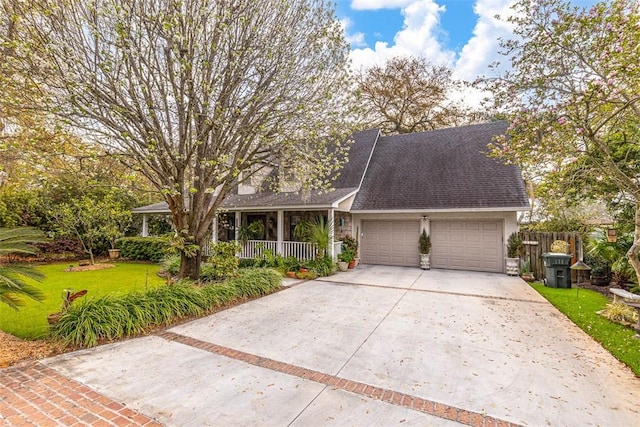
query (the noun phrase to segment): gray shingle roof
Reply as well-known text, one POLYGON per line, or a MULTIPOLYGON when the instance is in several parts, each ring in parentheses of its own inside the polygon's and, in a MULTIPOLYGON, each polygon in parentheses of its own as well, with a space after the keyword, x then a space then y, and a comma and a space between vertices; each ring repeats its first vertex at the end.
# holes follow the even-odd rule
MULTIPOLYGON (((333 189, 328 191, 315 190, 306 195, 297 192, 281 193, 276 193, 268 189, 258 193, 246 195, 230 194, 223 203, 221 208, 228 209, 259 208, 263 207, 267 208, 277 206, 303 206, 307 207, 322 206, 327 207, 358 189, 379 133, 379 129, 372 129, 353 133, 354 142, 349 146, 349 160, 332 183, 333 189)), ((133 213, 159 213, 168 212, 168 206, 166 202, 160 202, 154 204, 133 209, 133 213)), ((274 169, 267 179, 277 180, 277 169, 274 169)))
MULTIPOLYGON (((499 160, 487 156, 487 146, 493 137, 506 132, 507 122, 502 121, 491 123, 444 129, 427 132, 380 137, 377 129, 354 133, 355 143, 350 147, 349 160, 334 182, 334 191, 314 191, 305 196, 300 193, 277 193, 265 191, 249 195, 229 195, 223 203, 224 209, 262 208, 296 206, 315 207, 328 206, 357 190, 362 179, 362 185, 352 206, 352 211, 376 210, 489 209, 493 208, 528 209, 529 204, 520 170, 517 166, 504 164, 499 160)), ((159 203, 134 209, 136 213, 168 212, 166 202, 159 203)))
POLYGON ((502 121, 491 123, 444 129, 427 132, 381 137, 378 141, 362 186, 355 199, 352 210, 369 210, 495 208, 528 208, 529 204, 520 170, 517 166, 506 165, 499 160, 487 156, 487 144, 491 142, 493 137, 506 131, 508 123, 502 121))
POLYGON ((371 153, 375 146, 379 133, 379 129, 372 129, 353 133, 353 142, 349 149, 348 162, 339 173, 338 177, 333 183, 334 188, 346 188, 359 187, 369 160, 371 153))

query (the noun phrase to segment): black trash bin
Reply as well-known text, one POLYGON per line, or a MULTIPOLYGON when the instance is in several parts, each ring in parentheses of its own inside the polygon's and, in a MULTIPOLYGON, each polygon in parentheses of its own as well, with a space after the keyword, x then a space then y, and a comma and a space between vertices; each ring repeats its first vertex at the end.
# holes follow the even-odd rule
POLYGON ((545 284, 546 286, 556 288, 571 288, 571 272, 570 268, 571 262, 571 255, 556 253, 544 253, 542 256, 545 268, 546 275, 545 284))

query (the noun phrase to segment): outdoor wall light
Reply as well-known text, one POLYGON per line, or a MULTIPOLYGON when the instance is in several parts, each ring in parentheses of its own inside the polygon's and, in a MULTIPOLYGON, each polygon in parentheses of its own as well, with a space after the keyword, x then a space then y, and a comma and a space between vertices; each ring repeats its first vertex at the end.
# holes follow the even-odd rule
POLYGON ((423 215, 422 218, 422 220, 427 220, 428 218, 428 216, 427 215, 423 215))

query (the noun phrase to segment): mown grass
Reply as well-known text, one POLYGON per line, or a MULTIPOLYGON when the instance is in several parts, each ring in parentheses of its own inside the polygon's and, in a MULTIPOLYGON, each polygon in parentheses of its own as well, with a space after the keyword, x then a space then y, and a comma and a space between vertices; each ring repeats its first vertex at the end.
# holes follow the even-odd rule
POLYGON ((45 279, 41 282, 29 282, 40 289, 45 295, 45 300, 41 303, 25 299, 26 305, 16 311, 5 305, 0 303, 0 329, 6 332, 25 339, 36 339, 47 336, 49 328, 46 315, 60 311, 62 300, 61 296, 64 289, 70 288, 76 291, 85 289, 89 291, 86 296, 75 301, 74 305, 88 299, 93 299, 106 295, 125 295, 135 291, 141 291, 154 288, 165 282, 156 273, 160 270, 160 265, 120 262, 115 267, 101 270, 68 272, 64 271, 69 267, 69 263, 44 265, 35 267, 45 275, 45 279))
POLYGON ((617 358, 631 368, 640 377, 640 340, 634 339, 635 331, 631 328, 610 321, 596 313, 603 309, 611 300, 597 292, 585 289, 574 289, 550 288, 535 282, 532 287, 576 324, 617 358))

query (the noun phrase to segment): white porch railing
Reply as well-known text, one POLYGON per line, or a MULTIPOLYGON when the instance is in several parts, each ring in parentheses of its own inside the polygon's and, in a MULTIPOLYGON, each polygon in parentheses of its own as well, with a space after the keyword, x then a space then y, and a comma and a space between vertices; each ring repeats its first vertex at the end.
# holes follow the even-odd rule
POLYGON ((265 250, 269 250, 273 252, 273 255, 277 253, 277 241, 249 240, 243 245, 243 246, 240 253, 240 258, 254 258, 258 254, 265 250))
MULTIPOLYGON (((316 255, 316 246, 317 245, 305 242, 283 241, 282 244, 282 251, 281 256, 286 257, 292 256, 301 261, 313 259, 316 255)), ((245 244, 242 249, 240 254, 240 258, 254 258, 258 254, 265 250, 271 250, 274 254, 278 254, 278 241, 249 240, 245 244)))
POLYGON ((287 257, 292 256, 299 260, 304 261, 313 259, 316 255, 317 251, 317 245, 312 243, 303 242, 287 241, 282 241, 282 256, 287 257))
MULTIPOLYGON (((282 241, 282 251, 281 256, 286 257, 292 256, 301 261, 311 260, 315 258, 317 251, 317 245, 312 243, 291 241, 282 241)), ((277 241, 250 240, 245 243, 241 249, 239 257, 245 259, 251 259, 266 250, 271 250, 274 254, 278 253, 277 249, 278 245, 277 241)), ((206 257, 209 255, 209 249, 212 243, 210 241, 205 247, 204 253, 206 257)))

